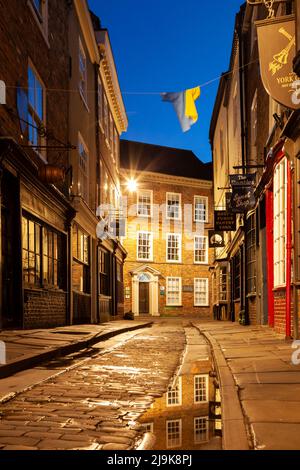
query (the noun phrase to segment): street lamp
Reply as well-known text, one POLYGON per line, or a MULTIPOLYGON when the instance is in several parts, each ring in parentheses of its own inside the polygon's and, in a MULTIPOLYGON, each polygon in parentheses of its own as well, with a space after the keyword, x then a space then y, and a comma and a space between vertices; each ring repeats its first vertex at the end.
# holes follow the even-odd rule
POLYGON ((127 182, 126 184, 127 186, 128 191, 133 192, 135 192, 137 189, 137 182, 134 178, 130 178, 127 182))

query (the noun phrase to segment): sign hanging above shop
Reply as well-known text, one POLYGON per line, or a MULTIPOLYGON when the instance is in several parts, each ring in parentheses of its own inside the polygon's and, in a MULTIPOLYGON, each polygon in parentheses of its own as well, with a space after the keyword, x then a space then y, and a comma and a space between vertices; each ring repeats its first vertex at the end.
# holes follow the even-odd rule
POLYGON ((231 231, 235 231, 236 229, 236 214, 225 211, 214 211, 214 228, 216 232, 231 231))
POLYGON ((296 47, 295 26, 295 19, 293 15, 275 18, 256 22, 258 39, 260 71, 264 87, 268 94, 279 103, 291 109, 300 109, 300 79, 293 71, 293 59, 295 56, 296 47))
POLYGON ((244 213, 254 208, 256 203, 254 193, 256 178, 256 173, 252 173, 250 174, 242 174, 230 175, 230 181, 232 188, 231 199, 230 203, 231 211, 235 213, 244 213))
POLYGON ((224 233, 219 231, 218 232, 214 230, 209 230, 208 232, 209 244, 209 248, 216 248, 223 247, 225 246, 224 237, 224 233))

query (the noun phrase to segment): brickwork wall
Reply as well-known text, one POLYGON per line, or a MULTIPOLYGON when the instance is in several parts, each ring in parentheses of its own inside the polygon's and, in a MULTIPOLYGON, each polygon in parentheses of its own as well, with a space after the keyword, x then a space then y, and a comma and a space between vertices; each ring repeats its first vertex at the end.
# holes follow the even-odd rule
POLYGON ((48 328, 66 325, 66 294, 63 292, 40 290, 35 290, 25 289, 24 294, 24 329, 39 328, 48 328))
MULTIPOLYGON (((180 193, 182 208, 186 205, 191 205, 186 211, 193 215, 194 195, 208 196, 208 223, 198 225, 196 233, 196 224, 191 220, 191 228, 187 231, 185 226, 190 217, 183 211, 183 221, 165 221, 171 223, 167 228, 164 224, 165 214, 160 212, 159 225, 152 224, 148 218, 140 218, 136 221, 134 209, 129 215, 127 223, 126 237, 124 241, 125 248, 128 252, 124 272, 125 291, 130 292, 130 298, 125 298, 125 313, 132 310, 132 277, 130 273, 135 269, 143 265, 151 266, 163 275, 158 284, 165 288, 163 296, 159 291, 159 314, 164 315, 188 315, 200 317, 208 317, 212 316, 211 287, 209 267, 213 259, 213 249, 208 249, 208 264, 194 264, 194 234, 208 236, 207 230, 213 226, 213 214, 212 189, 187 186, 156 181, 154 176, 153 181, 139 180, 139 189, 151 189, 153 193, 153 204, 158 208, 166 203, 166 192, 180 193), (182 307, 172 307, 166 306, 166 276, 182 277, 182 286, 194 286, 194 278, 209 278, 209 305, 205 307, 194 307, 194 292, 182 292, 182 307), (174 263, 166 262, 166 232, 182 233, 182 256, 181 263, 174 263), (139 230, 153 232, 153 261, 137 261, 137 234, 139 230)), ((128 208, 137 204, 137 194, 128 194, 128 208)))
MULTIPOLYGON (((48 34, 49 48, 29 5, 30 1, 10 0, 0 0, 0 11, 5 13, 0 16, 0 76, 7 86, 7 106, 0 106, 0 135, 12 136, 21 144, 27 144, 27 136, 22 140, 18 117, 14 118, 7 111, 7 107, 11 108, 16 114, 16 86, 18 81, 22 88, 27 89, 28 83, 28 66, 30 58, 46 88, 50 90, 46 91, 46 126, 54 136, 64 142, 68 142, 68 106, 69 94, 64 91, 58 91, 68 89, 69 70, 69 61, 67 32, 68 24, 68 8, 66 0, 52 0, 48 2, 48 34)), ((57 151, 49 151, 47 156, 49 163, 57 158, 57 151)), ((68 152, 62 152, 61 159, 68 159, 68 152)), ((32 151, 32 157, 37 163, 41 162, 32 151)))

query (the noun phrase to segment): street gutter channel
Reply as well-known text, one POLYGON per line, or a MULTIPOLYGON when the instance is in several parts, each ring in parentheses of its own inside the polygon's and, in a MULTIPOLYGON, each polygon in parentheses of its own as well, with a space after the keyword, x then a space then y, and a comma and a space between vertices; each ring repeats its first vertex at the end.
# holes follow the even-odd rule
POLYGON ((210 346, 220 385, 222 408, 222 429, 223 433, 222 446, 222 450, 252 450, 254 447, 253 438, 248 421, 247 417, 244 412, 240 399, 240 392, 239 388, 236 384, 234 378, 220 346, 214 337, 209 333, 205 331, 201 331, 201 328, 196 325, 193 326, 205 337, 210 346))

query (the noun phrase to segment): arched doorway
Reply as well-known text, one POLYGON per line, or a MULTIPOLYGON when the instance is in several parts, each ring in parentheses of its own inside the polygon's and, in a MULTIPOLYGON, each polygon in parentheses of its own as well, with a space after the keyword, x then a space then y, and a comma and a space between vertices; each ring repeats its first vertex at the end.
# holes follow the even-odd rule
POLYGON ((135 316, 144 315, 159 316, 159 279, 161 276, 160 272, 149 266, 144 265, 131 272, 132 278, 132 311, 135 316))

